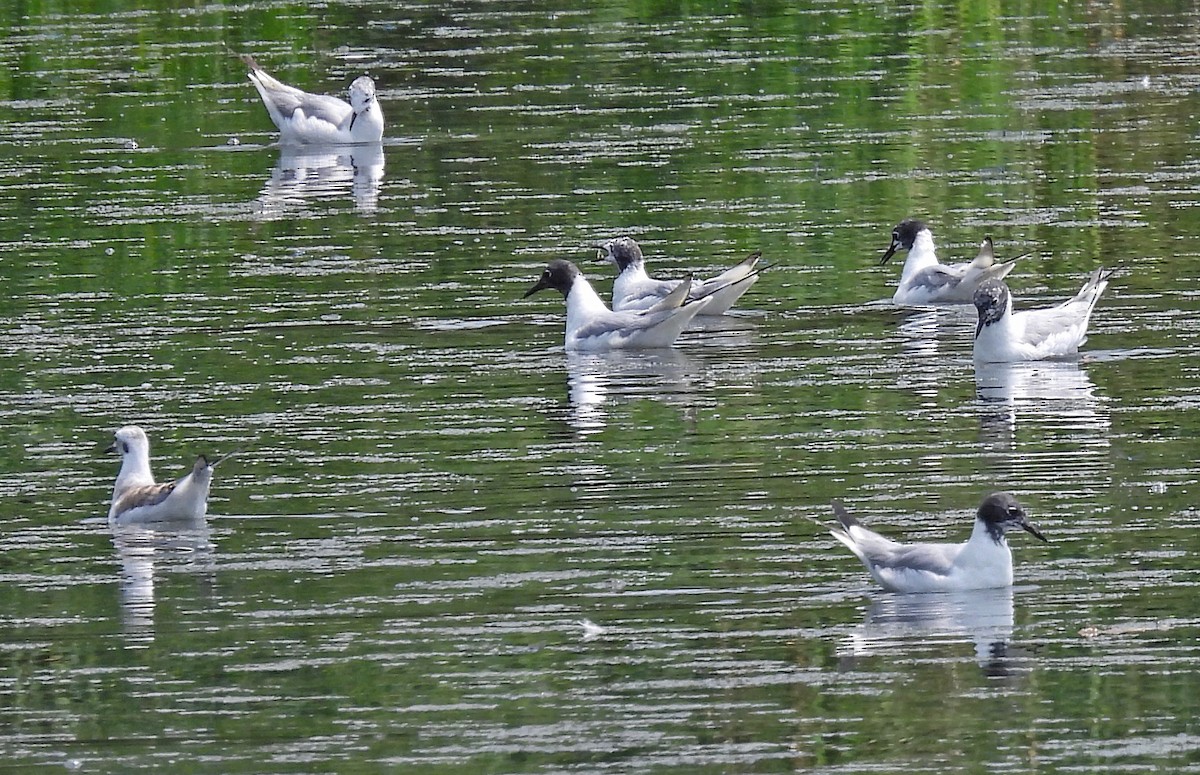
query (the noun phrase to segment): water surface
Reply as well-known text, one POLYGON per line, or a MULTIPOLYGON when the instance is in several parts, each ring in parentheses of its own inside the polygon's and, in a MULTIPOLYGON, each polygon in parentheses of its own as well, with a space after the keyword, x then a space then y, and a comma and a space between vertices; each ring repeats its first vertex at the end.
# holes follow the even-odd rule
POLYGON ((363 4, 0 10, 9 78, 0 84, 0 242, 8 302, 0 316, 0 427, 8 434, 0 474, 4 758, 14 770, 278 772, 345 771, 484 772, 1119 772, 1196 769, 1195 530, 1200 387, 1196 325, 1194 8, 1185 4, 1088 5, 1048 11, 977 3, 911 8, 873 2, 647 9, 615 4, 546 9, 516 3, 363 4), (876 266, 895 222, 926 217, 945 257, 968 258, 987 234, 1005 256, 1033 250, 1010 279, 1019 304, 1046 304, 1073 294, 1097 263, 1124 267, 1100 305, 1080 360, 973 369, 971 309, 899 309, 888 303, 899 268, 876 266), (731 316, 687 332, 672 352, 583 356, 562 352, 563 304, 549 294, 520 300, 550 258, 577 260, 607 295, 608 271, 588 246, 625 232, 639 238, 657 275, 709 274, 757 249, 775 263, 731 316), (948 541, 964 536, 978 500, 995 488, 1014 491, 1051 543, 1014 536, 1015 589, 911 598, 882 593, 826 531, 832 498, 893 538, 948 541), (382 149, 283 150, 232 51, 249 51, 287 83, 336 94, 363 71, 376 78, 389 128, 382 149), (219 467, 207 523, 168 530, 110 530, 104 517, 117 462, 100 451, 126 422, 148 429, 160 478, 184 472, 195 455, 242 451, 219 467))

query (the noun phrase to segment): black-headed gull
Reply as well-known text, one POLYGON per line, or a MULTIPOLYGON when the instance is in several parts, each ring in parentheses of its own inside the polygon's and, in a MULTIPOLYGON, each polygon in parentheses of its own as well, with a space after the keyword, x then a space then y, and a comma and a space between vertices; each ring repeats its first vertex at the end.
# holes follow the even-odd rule
POLYGON ((125 426, 115 431, 113 444, 107 450, 121 454, 121 467, 115 482, 109 515, 110 524, 122 525, 159 522, 193 522, 204 518, 214 468, 222 459, 210 464, 203 455, 198 457, 189 473, 174 482, 156 483, 150 469, 150 445, 146 433, 138 426, 125 426))
MULTIPOLYGON (((648 309, 658 303, 675 289, 682 280, 659 280, 650 277, 645 270, 643 254, 637 242, 632 237, 621 237, 599 244, 600 258, 614 265, 619 273, 613 284, 612 307, 613 311, 639 311, 648 309)), ((702 316, 717 316, 725 314, 757 280, 762 269, 755 269, 762 253, 756 251, 733 267, 712 279, 692 283, 689 293, 689 300, 710 298, 709 304, 698 314, 702 316)))
POLYGON ((543 289, 557 289, 563 294, 567 308, 565 348, 570 351, 601 351, 617 349, 647 349, 671 347, 684 328, 709 303, 708 299, 686 302, 690 281, 680 284, 673 293, 649 309, 642 312, 613 312, 604 303, 576 266, 569 261, 557 259, 550 262, 537 283, 524 294, 525 298, 543 289))
POLYGON ((893 303, 904 305, 918 305, 934 303, 969 303, 977 287, 986 280, 1003 278, 1013 269, 1015 261, 1019 256, 997 264, 991 238, 985 238, 975 259, 957 264, 941 264, 938 259, 931 231, 925 223, 916 219, 906 219, 896 226, 892 233, 892 241, 881 258, 880 265, 887 263, 898 250, 906 250, 907 254, 898 286, 893 296, 893 303))
POLYGON ((1086 340, 1087 328, 1093 310, 1114 271, 1098 268, 1092 274, 1076 296, 1054 307, 1014 312, 1012 296, 1007 286, 1000 280, 989 280, 977 289, 973 298, 978 314, 978 319, 973 349, 974 361, 983 363, 1040 360, 1073 356, 1086 340))
POLYGON ((1003 492, 988 495, 979 506, 970 538, 963 543, 902 544, 883 537, 865 527, 835 501, 833 508, 840 525, 829 531, 860 559, 877 582, 889 591, 907 593, 984 589, 1009 586, 1013 583, 1012 555, 1005 536, 1006 530, 1019 527, 1045 542, 1044 536, 1028 521, 1024 510, 1013 495, 1003 492))
POLYGON ((368 76, 360 76, 352 82, 349 91, 350 103, 331 96, 311 94, 282 83, 264 71, 251 55, 242 55, 242 59, 249 69, 249 77, 257 89, 272 120, 279 130, 281 144, 352 144, 381 142, 385 122, 377 100, 374 81, 368 76))

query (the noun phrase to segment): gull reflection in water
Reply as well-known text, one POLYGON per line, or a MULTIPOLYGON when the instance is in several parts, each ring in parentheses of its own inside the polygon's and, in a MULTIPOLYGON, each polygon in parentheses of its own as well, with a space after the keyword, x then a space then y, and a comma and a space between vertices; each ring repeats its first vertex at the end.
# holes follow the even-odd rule
POLYGON ((381 143, 350 146, 281 146, 279 160, 257 199, 259 217, 270 220, 289 216, 312 200, 328 200, 350 195, 361 214, 372 214, 377 210, 381 184, 384 174, 384 152, 381 143))
POLYGON ((569 406, 568 423, 578 435, 585 436, 603 431, 608 421, 606 405, 611 401, 645 398, 690 408, 695 400, 697 384, 701 381, 702 367, 697 361, 675 349, 649 351, 616 351, 601 353, 567 353, 566 365, 569 406))
POLYGON ((935 398, 947 383, 959 380, 957 373, 962 367, 959 342, 969 341, 969 332, 973 330, 973 324, 959 305, 943 307, 918 309, 906 315, 897 328, 904 357, 904 367, 898 370, 898 388, 935 398))
POLYGON ((954 334, 953 324, 963 319, 956 308, 950 307, 919 308, 904 317, 898 327, 898 333, 901 338, 901 345, 907 353, 912 354, 933 356, 938 354, 941 348, 942 340, 954 334))
POLYGON ((1025 658, 1012 656, 1009 645, 1014 627, 1013 588, 1005 588, 922 594, 879 593, 867 610, 864 622, 847 637, 838 654, 844 666, 853 664, 856 659, 871 656, 898 656, 927 649, 934 643, 972 642, 976 661, 987 675, 1006 676, 1019 671, 1025 658))
POLYGON ((1020 420, 1036 420, 1039 424, 1079 431, 1096 431, 1095 436, 1106 446, 1110 420, 1095 392, 1095 386, 1078 360, 975 364, 975 376, 981 426, 986 439, 1011 449, 1020 420))
POLYGON ((114 527, 113 540, 121 566, 118 584, 123 627, 131 644, 148 645, 155 637, 156 582, 168 571, 183 572, 207 576, 213 572, 213 557, 210 530, 206 520, 162 523, 147 526, 137 525, 114 527))

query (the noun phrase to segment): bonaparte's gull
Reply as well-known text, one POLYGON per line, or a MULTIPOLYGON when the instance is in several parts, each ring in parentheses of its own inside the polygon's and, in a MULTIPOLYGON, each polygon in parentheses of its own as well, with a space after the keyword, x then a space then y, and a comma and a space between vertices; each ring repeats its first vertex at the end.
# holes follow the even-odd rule
POLYGON ((975 259, 969 262, 946 265, 938 261, 931 231, 924 222, 914 219, 907 219, 898 224, 892 233, 892 239, 879 264, 886 264, 898 250, 906 250, 907 254, 898 286, 893 297, 894 304, 917 305, 933 303, 965 303, 971 301, 975 289, 986 280, 1003 278, 1013 269, 1015 260, 1023 255, 997 264, 991 238, 985 238, 975 259))
MULTIPOLYGON (((619 273, 613 285, 612 304, 613 311, 639 311, 648 309, 658 303, 680 284, 681 280, 659 280, 650 277, 645 270, 643 254, 637 242, 632 237, 620 237, 599 245, 600 258, 614 265, 619 273)), ((689 300, 710 298, 709 304, 698 314, 704 316, 717 316, 725 314, 740 297, 756 282, 762 269, 755 269, 762 253, 754 252, 738 264, 719 275, 706 281, 692 283, 689 293, 689 300)))
POLYGON ((1076 296, 1054 307, 1013 312, 1012 296, 1005 284, 998 280, 989 280, 978 288, 973 299, 978 312, 978 318, 973 351, 975 362, 1009 362, 1067 357, 1075 354, 1086 339, 1088 322, 1095 306, 1114 271, 1097 268, 1076 296))
POLYGON ((905 593, 981 589, 1010 586, 1013 580, 1012 555, 1005 537, 1005 530, 1018 526, 1045 542, 1044 536, 1029 522, 1023 509, 1012 494, 999 492, 985 498, 978 510, 970 539, 963 543, 900 544, 871 531, 847 513, 840 503, 832 503, 840 526, 829 531, 860 559, 877 582, 889 591, 905 593))
POLYGON ((242 60, 250 70, 249 77, 256 87, 271 118, 280 131, 280 142, 284 144, 334 144, 379 143, 382 137, 384 121, 377 99, 374 81, 368 76, 360 76, 353 81, 349 90, 350 103, 331 96, 311 94, 282 83, 265 72, 251 55, 242 55, 242 60))
POLYGON ((136 426, 124 426, 115 432, 115 441, 107 450, 121 454, 121 467, 114 486, 109 518, 113 524, 124 525, 136 523, 197 521, 204 517, 214 468, 222 459, 210 464, 203 454, 197 458, 190 473, 173 482, 156 484, 150 468, 150 447, 148 437, 142 429, 136 426))
POLYGON ((576 266, 568 261, 558 259, 551 261, 536 284, 523 295, 527 297, 546 288, 558 289, 564 296, 567 307, 565 346, 568 351, 599 351, 617 349, 645 349, 671 347, 687 324, 709 303, 709 299, 687 302, 690 280, 680 284, 673 293, 649 309, 642 312, 613 312, 604 303, 576 266))

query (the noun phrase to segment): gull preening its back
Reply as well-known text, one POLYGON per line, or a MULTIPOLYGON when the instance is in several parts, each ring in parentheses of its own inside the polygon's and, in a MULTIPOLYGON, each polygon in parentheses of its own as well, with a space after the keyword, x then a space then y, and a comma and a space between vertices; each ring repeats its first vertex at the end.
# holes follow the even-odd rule
MULTIPOLYGON (((613 311, 639 311, 648 309, 669 295, 683 280, 660 280, 650 277, 645 270, 643 254, 637 242, 632 237, 620 237, 599 245, 600 258, 614 265, 619 273, 613 285, 612 306, 613 311)), ((704 316, 724 315, 757 280, 761 271, 767 267, 756 269, 762 253, 754 252, 737 264, 719 275, 706 281, 692 282, 688 295, 689 300, 710 299, 709 304, 697 314, 704 316)))
POLYGON ((565 346, 567 350, 592 352, 619 349, 647 349, 671 347, 684 328, 709 303, 709 299, 687 302, 690 281, 684 281, 671 294, 649 309, 641 312, 614 312, 608 308, 576 266, 568 261, 557 259, 549 263, 538 282, 524 294, 524 299, 543 289, 555 289, 563 294, 567 308, 565 346))
POLYGON ((973 359, 978 362, 1009 362, 1071 357, 1085 341, 1090 316, 1114 271, 1097 268, 1074 297, 1054 307, 1014 312, 1012 296, 1007 286, 999 280, 990 280, 979 287, 972 298, 979 314, 973 348, 973 359))
POLYGON ((833 508, 839 522, 830 532, 859 558, 876 581, 889 591, 907 593, 981 589, 1010 586, 1013 580, 1012 557, 1005 535, 1006 530, 1019 527, 1045 542, 1044 536, 1028 520, 1024 510, 1013 495, 1002 491, 987 496, 978 509, 970 538, 964 543, 900 544, 871 531, 846 512, 840 503, 834 502, 833 508))
POLYGON ((906 250, 907 254, 899 283, 893 297, 895 304, 916 305, 935 303, 969 303, 975 291, 982 283, 990 279, 1001 279, 1011 272, 1019 256, 997 263, 991 238, 985 238, 975 259, 969 262, 943 264, 938 261, 931 231, 925 223, 916 219, 907 219, 898 224, 892 233, 892 241, 880 260, 881 265, 887 263, 898 250, 906 250))
POLYGON ((150 445, 146 433, 138 426, 124 426, 115 432, 113 444, 107 450, 121 454, 121 467, 114 485, 109 516, 110 523, 120 525, 156 522, 175 522, 196 521, 204 518, 214 468, 224 457, 210 464, 202 454, 198 457, 189 473, 174 482, 156 483, 150 469, 150 445))
POLYGON ((377 143, 381 141, 384 123, 383 116, 377 100, 374 81, 366 75, 355 78, 349 89, 350 103, 332 96, 311 94, 282 83, 264 71, 251 55, 242 55, 241 59, 249 69, 249 77, 256 87, 273 122, 280 131, 280 142, 284 144, 340 144, 377 143))

